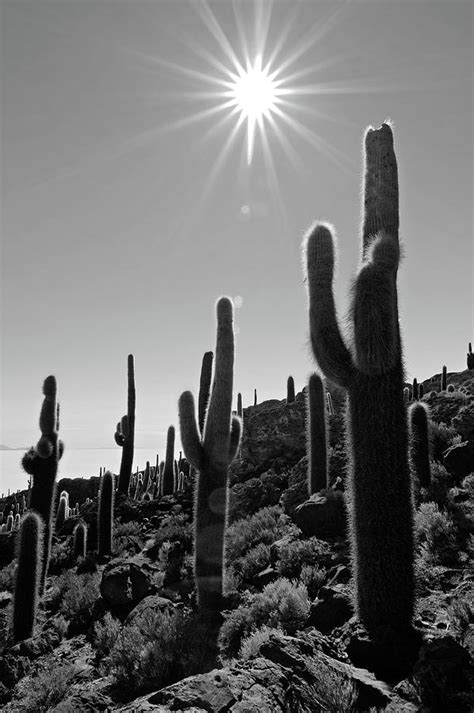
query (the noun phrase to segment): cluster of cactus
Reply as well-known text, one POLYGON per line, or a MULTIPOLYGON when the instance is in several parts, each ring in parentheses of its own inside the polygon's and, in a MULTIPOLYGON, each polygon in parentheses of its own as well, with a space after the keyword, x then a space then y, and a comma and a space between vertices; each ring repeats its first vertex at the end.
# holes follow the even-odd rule
POLYGON ((399 261, 398 177, 391 126, 384 124, 378 130, 370 129, 365 134, 365 187, 362 235, 362 261, 354 287, 352 309, 354 352, 348 348, 339 329, 332 288, 335 257, 335 242, 331 226, 318 222, 310 229, 304 243, 308 290, 311 344, 316 361, 327 378, 346 390, 348 401, 347 426, 349 451, 348 473, 349 525, 355 589, 355 602, 357 614, 375 641, 387 641, 387 633, 399 642, 411 639, 414 602, 414 572, 413 501, 408 456, 408 426, 403 394, 403 370, 401 342, 399 329, 396 280, 399 261))
POLYGON ((189 391, 184 392, 179 398, 179 412, 181 439, 186 458, 197 472, 194 515, 195 573, 199 607, 204 616, 212 622, 218 621, 223 604, 224 559, 224 544, 228 507, 228 468, 238 451, 241 432, 241 420, 232 414, 233 367, 234 359, 233 305, 230 299, 223 297, 217 301, 217 329, 215 366, 211 394, 204 420, 197 422, 193 394, 189 391))
POLYGON ((127 413, 118 424, 114 436, 116 443, 123 448, 118 482, 118 492, 124 494, 128 493, 132 470, 134 450, 135 416, 136 400, 135 377, 134 356, 130 353, 127 360, 127 381, 128 385, 127 402, 127 413))

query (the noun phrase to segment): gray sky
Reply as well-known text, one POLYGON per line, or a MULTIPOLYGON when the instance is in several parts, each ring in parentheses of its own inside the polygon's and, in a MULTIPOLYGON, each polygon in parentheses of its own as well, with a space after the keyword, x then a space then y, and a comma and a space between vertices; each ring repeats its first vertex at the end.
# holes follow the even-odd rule
POLYGON ((126 357, 135 353, 137 389, 137 445, 162 447, 167 425, 177 422, 177 398, 184 389, 197 389, 202 354, 215 344, 214 302, 222 294, 241 298, 242 306, 236 310, 237 339, 235 388, 249 405, 256 386, 260 400, 284 397, 289 373, 300 391, 313 366, 307 343, 307 313, 301 266, 301 235, 314 218, 327 219, 338 228, 340 261, 336 280, 339 313, 347 312, 349 287, 359 259, 361 144, 364 128, 390 117, 394 124, 401 193, 401 231, 405 255, 398 280, 407 377, 427 378, 447 364, 449 371, 464 370, 467 341, 472 340, 472 226, 472 81, 473 3, 460 0, 420 0, 300 2, 255 3, 119 0, 2 0, 2 98, 2 428, 0 442, 10 446, 28 445, 37 439, 42 380, 50 373, 56 374, 62 410, 61 435, 69 448, 113 445, 114 426, 126 408, 126 357), (276 130, 265 124, 273 176, 258 135, 250 167, 245 160, 245 126, 224 153, 236 122, 228 110, 210 111, 225 100, 216 94, 231 62, 218 40, 215 19, 242 64, 244 37, 253 58, 268 9, 272 9, 263 62, 277 49, 273 70, 292 58, 280 75, 288 89, 306 87, 305 93, 288 94, 287 121, 275 117, 276 130))

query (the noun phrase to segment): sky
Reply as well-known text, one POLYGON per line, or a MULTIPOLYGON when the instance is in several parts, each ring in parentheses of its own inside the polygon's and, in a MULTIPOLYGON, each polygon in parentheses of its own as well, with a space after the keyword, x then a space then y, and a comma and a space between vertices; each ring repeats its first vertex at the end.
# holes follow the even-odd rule
POLYGON ((178 425, 177 400, 183 389, 197 391, 202 354, 215 346, 215 300, 223 294, 234 298, 236 334, 235 393, 242 391, 244 406, 253 402, 254 387, 260 400, 285 397, 287 376, 293 375, 298 392, 315 366, 308 345, 307 305, 301 265, 301 237, 315 218, 334 223, 340 245, 335 297, 340 315, 347 313, 349 291, 360 257, 359 232, 363 134, 368 125, 378 126, 388 117, 393 122, 400 183, 400 217, 404 256, 397 281, 407 378, 427 379, 447 364, 448 372, 466 369, 467 341, 473 341, 473 132, 473 2, 458 0, 358 0, 251 2, 171 0, 2 0, 1 5, 1 207, 2 211, 1 416, 0 444, 25 447, 37 441, 42 382, 48 374, 56 375, 61 406, 61 436, 68 448, 113 447, 115 424, 126 410, 126 354, 135 354, 137 394, 136 446, 162 448, 168 424, 178 425), (245 67, 247 53, 252 64, 260 52, 286 88, 284 114, 264 121, 264 134, 257 133, 249 164, 245 121, 239 126, 224 94, 234 56, 245 67))

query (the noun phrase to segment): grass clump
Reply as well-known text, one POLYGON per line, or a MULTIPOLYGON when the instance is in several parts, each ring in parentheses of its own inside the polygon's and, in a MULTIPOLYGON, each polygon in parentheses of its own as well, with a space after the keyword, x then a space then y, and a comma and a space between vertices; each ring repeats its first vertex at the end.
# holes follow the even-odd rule
POLYGON ((458 550, 456 540, 456 533, 454 524, 450 515, 440 509, 436 503, 430 502, 421 504, 415 516, 415 538, 418 546, 419 552, 427 562, 436 565, 450 565, 456 562, 458 550))
POLYGON ((241 519, 234 523, 228 528, 226 536, 226 558, 229 563, 234 563, 237 558, 241 558, 251 549, 255 547, 260 543, 270 545, 284 535, 296 530, 287 516, 283 514, 278 506, 264 507, 254 514, 241 519))
POLYGON ((299 578, 301 574, 303 566, 308 565, 315 566, 327 557, 330 550, 329 545, 315 537, 312 537, 306 540, 295 540, 284 544, 280 547, 279 554, 279 560, 277 564, 277 570, 281 576, 289 578, 299 578))
POLYGON ((98 573, 86 573, 79 575, 73 571, 66 571, 56 579, 48 607, 53 611, 58 611, 69 622, 68 635, 73 635, 89 628, 95 618, 96 605, 100 596, 100 577, 98 573))
POLYGON ((23 684, 18 692, 21 697, 18 701, 18 707, 14 709, 23 711, 23 713, 46 713, 62 702, 66 696, 76 676, 79 672, 79 668, 72 664, 65 663, 38 673, 34 675, 34 680, 25 680, 23 684), (26 695, 22 695, 23 689, 26 695))

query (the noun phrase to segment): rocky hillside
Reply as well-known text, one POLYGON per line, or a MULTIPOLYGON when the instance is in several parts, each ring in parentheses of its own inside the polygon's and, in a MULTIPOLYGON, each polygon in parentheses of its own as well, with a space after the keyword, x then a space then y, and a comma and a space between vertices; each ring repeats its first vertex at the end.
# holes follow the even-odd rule
MULTIPOLYGON (((172 711, 215 712, 422 711, 470 711, 474 709, 472 655, 474 651, 473 513, 474 509, 474 371, 448 374, 449 391, 440 389, 440 374, 425 381, 422 401, 430 411, 430 483, 421 487, 413 470, 416 510, 415 523, 417 595, 413 644, 401 655, 387 644, 381 653, 355 617, 353 576, 346 529, 345 472, 347 458, 342 394, 331 387, 333 413, 329 412, 329 488, 308 498, 305 394, 297 394, 294 402, 271 400, 243 410, 243 439, 229 476, 229 522, 226 534, 226 589, 224 615, 212 632, 197 610, 193 566, 193 474, 174 493, 154 498, 115 496, 112 553, 98 556, 98 484, 93 481, 63 479, 58 485, 80 509, 56 524, 47 579, 32 638, 13 643, 11 626, 16 567, 14 526, 0 534, 0 700, 3 711, 172 711), (77 551, 77 523, 87 525, 87 542, 81 556, 77 551)), ((16 508, 11 496, 0 508, 7 515, 16 508)))

